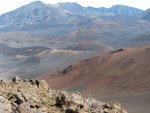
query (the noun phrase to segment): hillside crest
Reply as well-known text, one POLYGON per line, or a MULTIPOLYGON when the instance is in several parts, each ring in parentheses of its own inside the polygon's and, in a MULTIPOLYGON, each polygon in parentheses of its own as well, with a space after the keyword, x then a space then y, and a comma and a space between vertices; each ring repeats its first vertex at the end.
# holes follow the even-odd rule
POLYGON ((79 92, 73 93, 72 92, 68 93, 66 91, 54 90, 50 89, 47 83, 43 80, 37 81, 39 80, 21 80, 20 78, 16 77, 11 80, 12 81, 7 82, 3 82, 1 79, 0 88, 0 112, 3 113, 117 113, 127 113, 121 106, 119 103, 113 102, 107 103, 98 101, 90 97, 88 98, 83 98, 79 92))

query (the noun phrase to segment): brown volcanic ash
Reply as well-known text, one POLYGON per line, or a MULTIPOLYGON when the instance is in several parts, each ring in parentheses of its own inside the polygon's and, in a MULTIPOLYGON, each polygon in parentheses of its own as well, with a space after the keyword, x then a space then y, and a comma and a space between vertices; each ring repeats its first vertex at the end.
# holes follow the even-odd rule
POLYGON ((149 77, 150 69, 150 46, 143 46, 145 47, 140 47, 123 49, 102 55, 103 56, 98 56, 80 61, 74 64, 69 66, 63 70, 59 72, 53 74, 49 74, 39 77, 39 79, 41 78, 46 80, 52 88, 59 89, 65 88, 68 90, 78 90, 87 93, 91 93, 95 95, 96 96, 100 95, 104 95, 115 94, 119 92, 122 93, 129 92, 142 91, 146 91, 150 89, 150 75, 149 77))

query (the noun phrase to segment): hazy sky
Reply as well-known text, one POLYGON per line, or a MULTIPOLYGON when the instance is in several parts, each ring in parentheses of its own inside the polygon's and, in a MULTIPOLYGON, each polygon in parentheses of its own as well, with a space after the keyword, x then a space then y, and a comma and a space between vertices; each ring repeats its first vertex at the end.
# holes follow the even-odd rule
MULTIPOLYGON (((150 8, 150 0, 39 0, 41 1, 45 2, 43 3, 55 4, 59 2, 76 2, 84 6, 102 7, 110 7, 115 4, 119 4, 131 6, 146 10, 146 9, 150 8)), ((10 11, 19 7, 25 4, 35 1, 38 1, 36 0, 0 0, 0 14, 10 11)))

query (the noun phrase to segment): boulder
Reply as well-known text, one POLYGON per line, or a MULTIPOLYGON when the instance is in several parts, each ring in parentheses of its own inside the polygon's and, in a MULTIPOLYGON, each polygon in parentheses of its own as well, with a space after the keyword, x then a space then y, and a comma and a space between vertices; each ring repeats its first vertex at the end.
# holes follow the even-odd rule
POLYGON ((27 102, 21 104, 16 108, 15 113, 46 113, 48 112, 43 112, 42 109, 36 106, 31 105, 31 103, 27 102))
POLYGON ((49 85, 48 84, 45 80, 41 80, 39 84, 38 83, 39 88, 48 89, 49 89, 49 85))
POLYGON ((17 76, 16 75, 13 79, 12 77, 12 82, 16 83, 22 80, 21 79, 21 78, 17 76))
POLYGON ((25 102, 24 98, 20 92, 18 92, 10 94, 9 101, 11 101, 12 104, 18 106, 16 105, 20 105, 20 104, 25 102))
POLYGON ((82 113, 83 113, 84 110, 84 112, 85 113, 85 111, 88 111, 88 109, 87 105, 84 100, 82 96, 78 93, 69 93, 61 91, 60 91, 58 96, 57 99, 57 104, 56 104, 57 106, 62 108, 64 112, 65 111, 67 113, 80 113, 82 110, 82 113))
POLYGON ((12 111, 12 110, 11 106, 10 101, 9 101, 2 96, 0 96, 0 113, 11 113, 12 111))
POLYGON ((30 109, 30 104, 28 103, 23 103, 21 104, 16 108, 15 113, 36 113, 34 112, 35 110, 31 108, 30 109))

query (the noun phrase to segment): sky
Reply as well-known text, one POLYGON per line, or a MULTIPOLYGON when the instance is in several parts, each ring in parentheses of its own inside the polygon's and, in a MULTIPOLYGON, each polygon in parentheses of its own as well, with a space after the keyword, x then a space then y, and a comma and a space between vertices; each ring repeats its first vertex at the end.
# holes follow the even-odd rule
MULTIPOLYGON (((145 10, 149 8, 150 8, 150 0, 39 0, 45 3, 54 4, 61 2, 76 2, 81 5, 84 6, 100 7, 111 7, 113 5, 120 4, 134 7, 139 8, 145 10)), ((37 0, 0 0, 0 14, 8 12, 17 8, 21 6, 37 0)))

